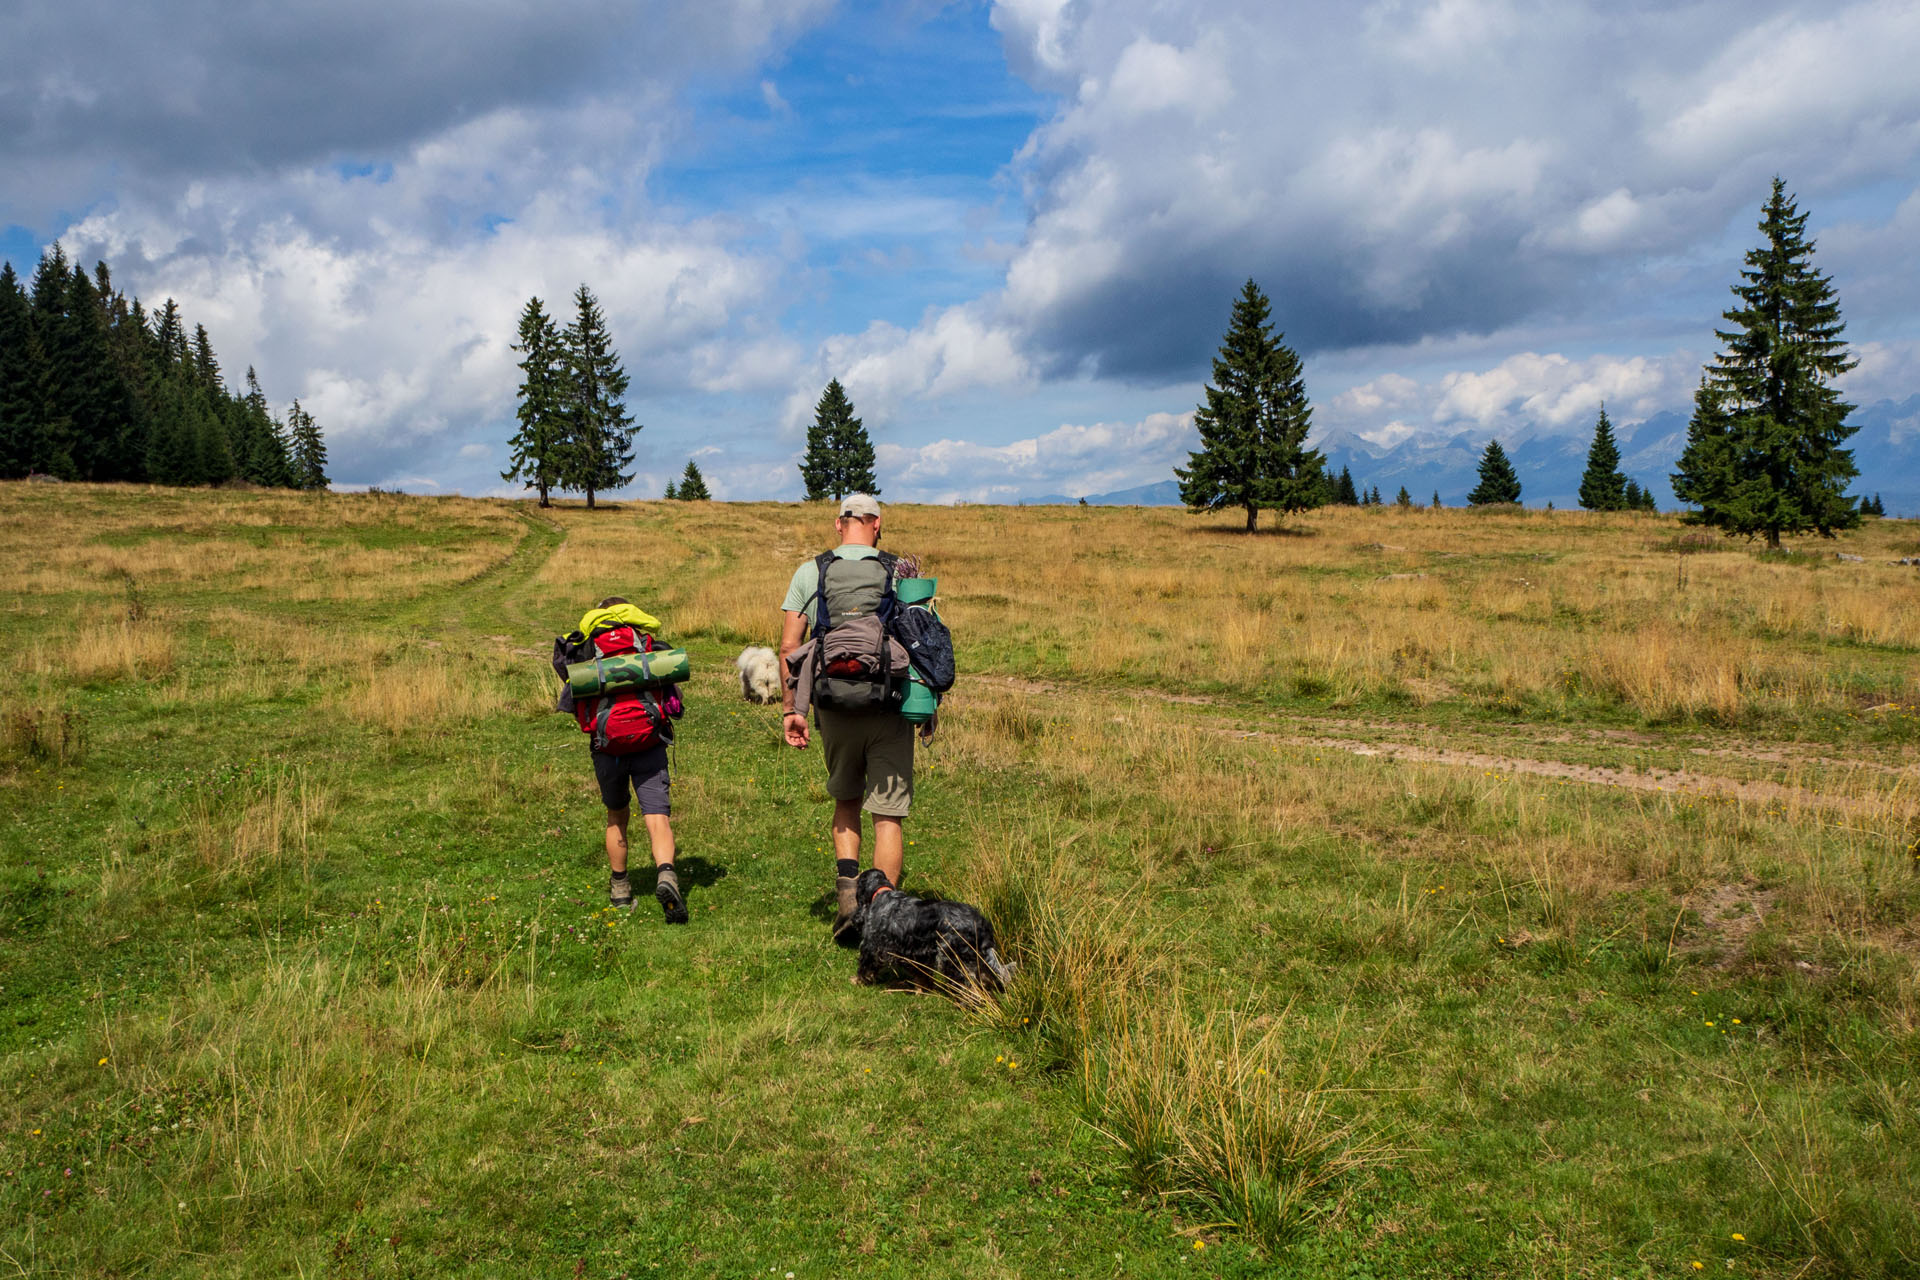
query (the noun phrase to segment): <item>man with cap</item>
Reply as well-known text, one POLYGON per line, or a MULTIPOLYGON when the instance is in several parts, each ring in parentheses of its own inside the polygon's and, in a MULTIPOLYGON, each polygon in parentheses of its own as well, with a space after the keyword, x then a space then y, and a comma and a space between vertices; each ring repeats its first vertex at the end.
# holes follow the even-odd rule
MULTIPOLYGON (((837 912, 833 927, 833 939, 845 947, 860 943, 850 924, 855 910, 854 886, 860 870, 862 808, 872 815, 874 831, 873 864, 893 886, 900 884, 904 860, 904 824, 912 799, 913 728, 893 707, 854 712, 826 706, 816 700, 813 705, 828 772, 827 790, 833 802, 832 841, 836 865, 837 912)), ((824 561, 835 590, 830 599, 853 602, 849 609, 869 612, 877 606, 891 563, 878 549, 881 526, 881 505, 868 494, 852 494, 840 501, 835 526, 840 542, 824 561)), ((803 644, 822 588, 821 560, 809 559, 796 569, 782 605, 783 623, 779 653, 783 672, 788 672, 787 657, 803 644)), ((790 673, 784 683, 783 732, 786 743, 799 750, 808 747, 811 731, 805 715, 795 710, 796 681, 790 673)), ((922 741, 931 741, 933 723, 921 726, 922 741)))

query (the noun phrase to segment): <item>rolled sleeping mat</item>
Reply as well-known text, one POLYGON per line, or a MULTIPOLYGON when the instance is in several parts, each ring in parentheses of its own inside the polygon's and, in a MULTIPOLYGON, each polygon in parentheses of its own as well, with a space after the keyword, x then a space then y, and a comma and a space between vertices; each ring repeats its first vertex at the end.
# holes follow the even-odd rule
POLYGON ((919 725, 931 720, 938 712, 939 702, 932 690, 919 678, 918 673, 910 670, 906 695, 899 712, 910 724, 919 725))
POLYGON ((687 652, 681 649, 664 649, 603 657, 569 665, 567 669, 568 684, 576 698, 597 695, 614 688, 637 688, 681 682, 688 678, 690 667, 687 652))
POLYGON ((897 580, 894 585, 896 599, 903 604, 925 603, 934 597, 937 587, 937 578, 906 578, 897 580))

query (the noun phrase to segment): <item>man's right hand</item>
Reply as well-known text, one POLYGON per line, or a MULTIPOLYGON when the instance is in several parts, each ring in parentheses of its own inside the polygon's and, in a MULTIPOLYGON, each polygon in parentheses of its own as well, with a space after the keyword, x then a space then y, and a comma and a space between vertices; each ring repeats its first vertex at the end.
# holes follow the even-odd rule
POLYGON ((789 745, 797 749, 804 749, 808 746, 810 735, 808 722, 804 715, 795 711, 788 711, 783 714, 783 729, 785 740, 789 745))

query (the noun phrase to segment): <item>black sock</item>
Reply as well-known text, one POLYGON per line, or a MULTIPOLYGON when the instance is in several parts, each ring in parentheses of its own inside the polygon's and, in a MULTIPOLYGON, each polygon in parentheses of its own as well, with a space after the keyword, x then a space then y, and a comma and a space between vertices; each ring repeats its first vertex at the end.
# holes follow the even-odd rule
POLYGON ((671 860, 667 862, 655 864, 656 876, 663 874, 670 874, 674 872, 674 864, 671 860))
POLYGON ((858 860, 841 858, 836 860, 836 870, 839 877, 854 879, 860 875, 860 868, 858 860))
POLYGON ((625 871, 615 871, 611 873, 613 881, 626 881, 628 873, 625 871))

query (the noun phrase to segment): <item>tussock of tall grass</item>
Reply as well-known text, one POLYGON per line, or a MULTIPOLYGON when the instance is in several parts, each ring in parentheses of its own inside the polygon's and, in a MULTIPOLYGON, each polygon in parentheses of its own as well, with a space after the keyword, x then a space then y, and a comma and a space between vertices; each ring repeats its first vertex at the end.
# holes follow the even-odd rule
POLYGON ((1282 1041, 1287 1015, 1254 1018, 1230 1009, 1192 1015, 1177 997, 1170 1003, 1135 999, 1120 1024, 1081 1057, 1079 1083, 1095 1124, 1125 1153, 1142 1183, 1156 1193, 1197 1198, 1217 1217, 1268 1247, 1284 1245, 1314 1222, 1337 1215, 1365 1171, 1395 1158, 1395 1148, 1340 1107, 1351 1102, 1335 1064, 1340 1030, 1335 1027, 1317 1062, 1295 1063, 1282 1041))
POLYGON ((1045 848, 1010 851, 1010 831, 981 831, 969 873, 972 894, 997 924, 1002 947, 1021 966, 1012 986, 998 1001, 976 998, 979 1012, 1010 1030, 1027 1032, 1045 1057, 1031 1065, 1064 1071, 1076 1082, 1081 1113, 1126 1155, 1142 1187, 1159 1195, 1189 1199, 1267 1248, 1283 1246, 1311 1222, 1337 1211, 1363 1171, 1393 1158, 1393 1150, 1339 1105, 1342 1088, 1332 1078, 1337 1031, 1323 1060, 1303 1067, 1282 1051, 1282 1020, 1263 1015, 1252 1029, 1237 1011, 1191 1012, 1180 996, 1182 978, 1140 892, 1103 892, 1073 856, 1076 835, 1052 840, 1045 848))
POLYGON ((80 615, 37 640, 25 668, 35 675, 54 681, 144 680, 172 674, 178 660, 178 644, 168 620, 150 613, 140 621, 80 615))
POLYGON ((314 835, 319 822, 331 807, 332 797, 326 789, 310 783, 302 772, 274 771, 255 781, 234 784, 238 794, 196 794, 187 811, 187 838, 196 862, 201 870, 219 876, 253 873, 296 860, 306 872, 315 858, 314 835))
POLYGON ((68 766, 79 762, 85 754, 87 742, 86 722, 78 711, 55 705, 0 705, 0 751, 25 760, 68 766))
POLYGON ((385 665, 369 662, 356 671, 342 701, 347 713, 358 721, 393 734, 439 730, 501 713, 540 714, 551 710, 555 691, 551 671, 532 661, 508 663, 496 657, 437 650, 406 650, 394 661, 385 665))

